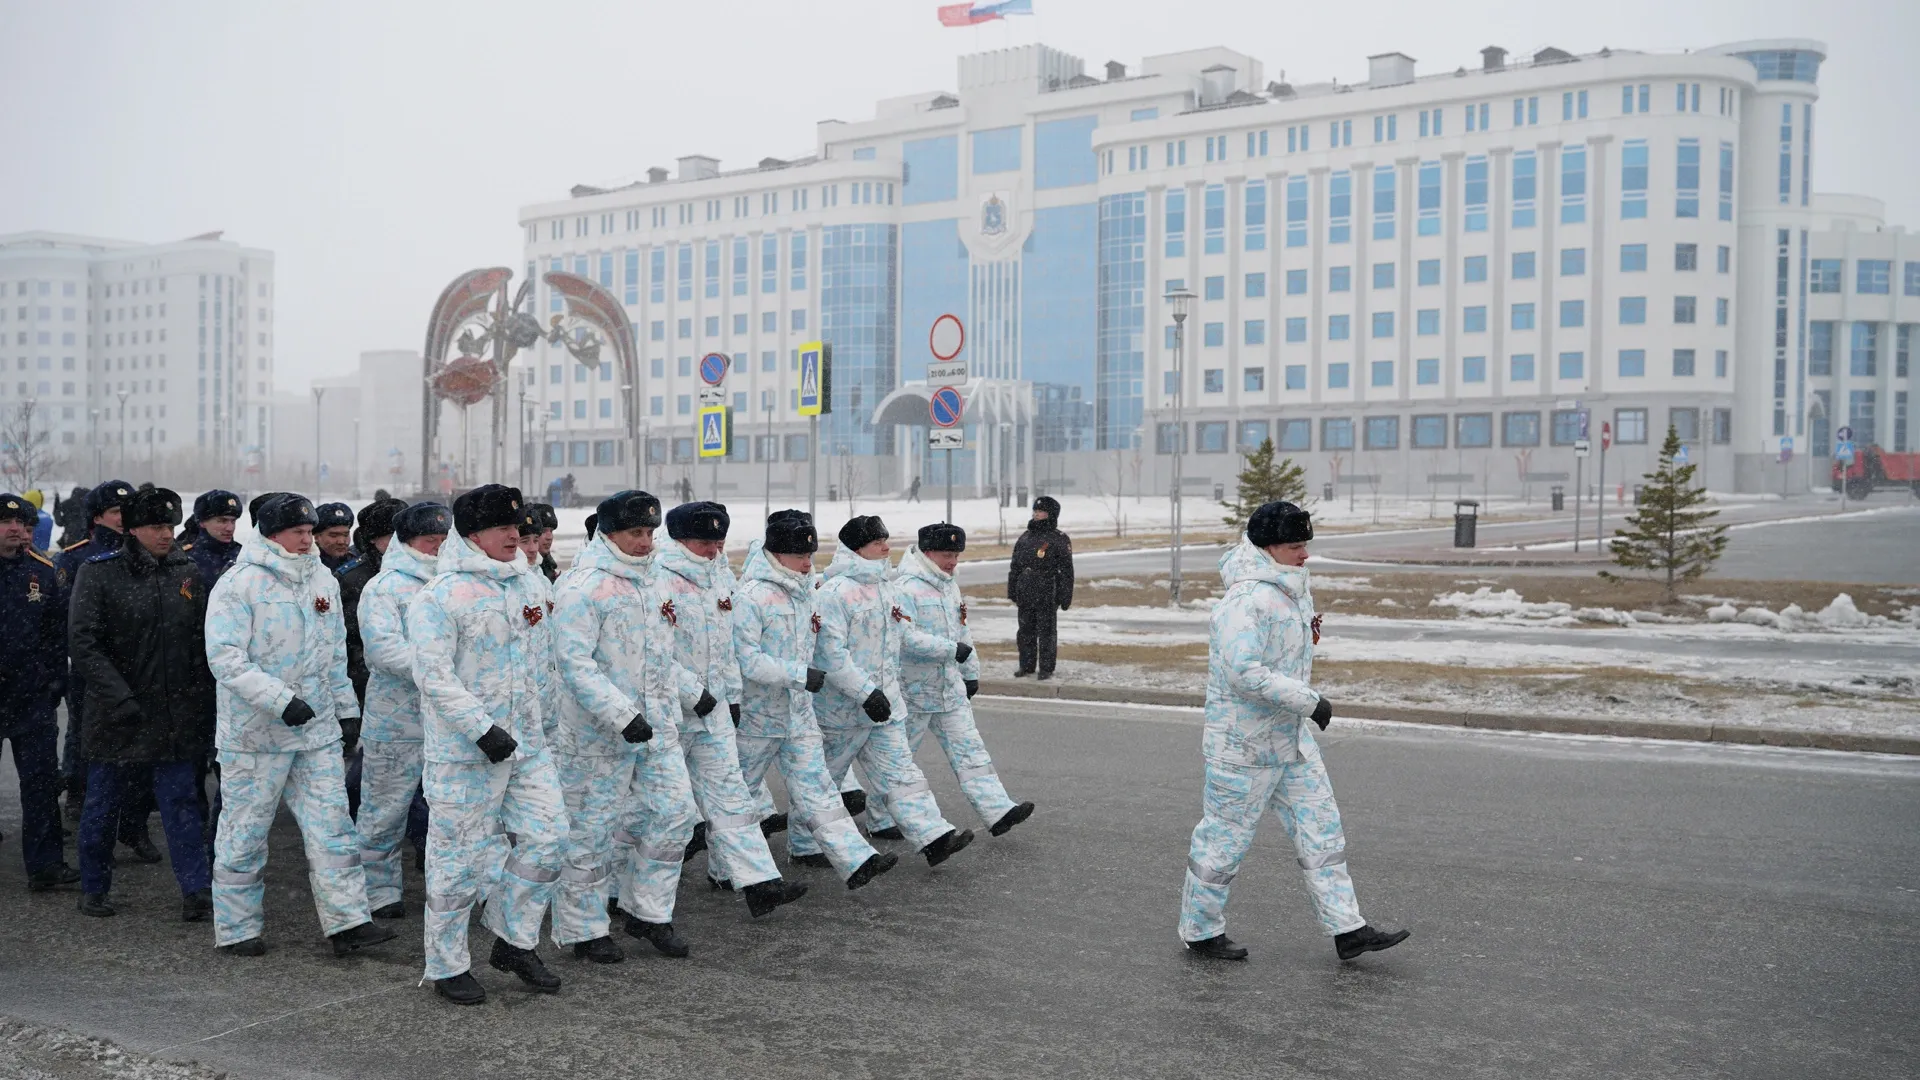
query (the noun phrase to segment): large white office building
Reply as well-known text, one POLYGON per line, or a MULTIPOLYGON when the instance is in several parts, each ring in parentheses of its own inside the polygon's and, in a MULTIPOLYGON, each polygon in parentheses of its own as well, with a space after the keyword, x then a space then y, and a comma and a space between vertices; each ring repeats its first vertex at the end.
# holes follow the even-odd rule
POLYGON ((269 401, 273 380, 273 255, 208 234, 176 242, 149 244, 48 232, 0 235, 0 409, 14 416, 29 402, 63 465, 58 474, 93 482, 112 474, 136 482, 150 478, 181 487, 234 482, 250 465, 258 466, 271 438, 269 401))
POLYGON ((638 373, 591 372, 543 345, 520 378, 545 419, 543 469, 574 471, 584 490, 611 489, 631 477, 625 385, 656 471, 683 470, 692 459, 702 354, 726 353, 738 434, 721 491, 789 483, 811 452, 871 456, 870 488, 942 477, 943 460, 924 451, 927 331, 944 312, 965 320, 972 377, 1029 398, 1028 410, 971 410, 961 482, 1033 481, 1063 490, 1167 489, 1172 453, 1184 452, 1185 483, 1204 490, 1231 479, 1242 451, 1269 437, 1321 483, 1505 491, 1574 473, 1574 442, 1612 430, 1609 481, 1646 471, 1670 423, 1715 489, 1778 489, 1781 438, 1793 439, 1800 484, 1844 422, 1859 441, 1910 450, 1911 345, 1920 314, 1920 241, 1886 223, 1875 199, 1813 192, 1820 42, 1751 41, 1678 54, 1545 50, 1521 59, 1494 48, 1428 75, 1400 52, 1370 57, 1367 82, 1294 85, 1268 80, 1261 60, 1225 47, 1158 56, 1090 78, 1079 59, 1040 45, 960 57, 957 87, 880 101, 870 120, 821 122, 810 155, 729 171, 697 154, 618 189, 575 188, 570 198, 521 209, 528 272, 560 268, 595 277, 625 301, 640 348, 638 373), (796 346, 816 338, 835 345, 835 410, 812 448, 795 408, 796 346), (1166 295, 1195 294, 1180 338, 1166 295))

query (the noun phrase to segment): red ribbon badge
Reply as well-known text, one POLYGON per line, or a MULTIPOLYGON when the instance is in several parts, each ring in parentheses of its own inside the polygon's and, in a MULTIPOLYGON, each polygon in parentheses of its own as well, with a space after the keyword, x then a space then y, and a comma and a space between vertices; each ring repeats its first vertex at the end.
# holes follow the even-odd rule
POLYGON ((314 599, 314 609, 319 613, 324 614, 329 612, 331 608, 330 602, 325 596, 316 596, 314 599))
POLYGON ((1317 645, 1321 638, 1321 631, 1322 615, 1316 614, 1311 621, 1312 642, 1317 645))
POLYGON ((717 605, 720 611, 731 612, 733 608, 731 597, 723 597, 719 600, 717 605))
POLYGON ((546 614, 539 605, 529 605, 523 607, 523 617, 529 626, 536 626, 546 614))
POLYGON ((548 614, 552 614, 555 609, 555 601, 549 600, 544 603, 548 614))
POLYGON ((822 621, 818 613, 813 613, 810 620, 812 631, 816 634, 820 634, 822 627, 822 621))
POLYGON ((660 609, 660 613, 665 620, 673 627, 677 627, 677 614, 672 600, 669 599, 661 604, 660 609))
POLYGON ((966 603, 962 602, 959 606, 959 622, 963 627, 967 624, 968 611, 966 603))
POLYGON ((899 606, 896 605, 891 608, 891 616, 895 621, 902 622, 912 622, 911 618, 905 614, 899 606))
MULTIPOLYGON (((191 601, 193 597, 191 590, 191 578, 182 580, 179 591, 179 594, 184 598, 191 601)), ((32 598, 37 599, 37 596, 32 598)))

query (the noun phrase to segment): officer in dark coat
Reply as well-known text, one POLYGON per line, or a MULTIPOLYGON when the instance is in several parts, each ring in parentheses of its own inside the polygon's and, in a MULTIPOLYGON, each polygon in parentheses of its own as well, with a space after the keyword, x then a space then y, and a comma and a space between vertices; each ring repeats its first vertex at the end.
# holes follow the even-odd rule
MULTIPOLYGON (((353 536, 354 557, 334 571, 340 587, 343 617, 347 636, 348 671, 356 696, 363 708, 369 675, 359 630, 358 605, 361 593, 381 568, 381 559, 394 533, 394 519, 407 505, 404 501, 390 498, 369 503, 357 515, 358 527, 353 536)), ((343 747, 347 756, 345 781, 349 800, 349 812, 356 820, 360 802, 362 753, 358 745, 360 720, 356 718, 342 718, 343 747)))
POLYGON ((182 548, 201 571, 203 582, 209 590, 237 559, 242 547, 234 538, 241 510, 240 497, 229 491, 215 489, 203 493, 195 500, 193 516, 180 536, 182 548))
POLYGON ((530 503, 527 508, 534 513, 536 522, 539 527, 537 548, 540 568, 550 583, 555 581, 559 575, 557 563, 551 552, 558 523, 557 512, 552 505, 544 503, 530 503))
MULTIPOLYGON (((86 494, 84 504, 89 533, 85 538, 65 547, 54 559, 55 566, 63 574, 69 590, 76 586, 81 569, 92 555, 119 548, 123 505, 135 494, 133 485, 123 480, 111 480, 97 486, 86 494)), ((62 752, 61 774, 68 791, 69 814, 76 817, 84 793, 86 773, 82 750, 82 731, 84 724, 84 677, 76 672, 69 680, 67 696, 68 724, 62 752)), ((158 853, 149 840, 134 855, 141 861, 158 861, 158 853)), ((144 820, 138 836, 127 839, 144 839, 144 820)))
POLYGON ((352 531, 355 521, 353 511, 345 503, 334 502, 315 506, 315 512, 319 522, 314 531, 315 548, 327 571, 336 571, 353 558, 352 531))
POLYGON ((57 542, 62 549, 87 538, 89 530, 89 522, 86 511, 86 505, 89 489, 76 485, 67 497, 59 502, 56 514, 62 530, 57 542))
POLYGON ((79 881, 79 874, 64 863, 58 809, 59 775, 58 771, 56 707, 67 680, 65 578, 47 556, 31 547, 32 531, 38 515, 25 498, 11 493, 0 494, 0 740, 10 744, 20 785, 23 832, 21 847, 30 891, 38 892, 79 881))
POLYGON ((150 776, 183 902, 182 919, 195 922, 211 916, 210 872, 203 841, 204 815, 195 788, 197 765, 205 757, 213 735, 215 684, 207 663, 203 631, 209 591, 198 568, 174 540, 173 529, 182 520, 179 496, 163 487, 140 491, 124 509, 127 534, 119 549, 93 555, 75 584, 70 610, 70 644, 74 666, 87 681, 83 738, 89 773, 87 802, 80 829, 81 913, 96 917, 116 914, 109 897, 116 812, 127 772, 150 776))
POLYGON ((1015 544, 1008 578, 1008 597, 1017 605, 1017 642, 1019 661, 1015 678, 1036 674, 1041 681, 1052 678, 1056 662, 1057 642, 1056 613, 1070 608, 1074 579, 1070 538, 1058 529, 1059 503, 1050 496, 1041 496, 1033 501, 1030 525, 1015 544))

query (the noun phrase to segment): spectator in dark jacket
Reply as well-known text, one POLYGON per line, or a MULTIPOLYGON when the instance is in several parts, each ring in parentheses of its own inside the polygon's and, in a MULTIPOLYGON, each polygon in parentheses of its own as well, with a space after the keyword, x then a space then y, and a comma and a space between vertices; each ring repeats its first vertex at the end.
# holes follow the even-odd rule
POLYGON ((1037 674, 1040 680, 1051 679, 1055 668, 1057 649, 1056 613, 1070 607, 1074 580, 1070 537, 1058 529, 1059 503, 1049 496, 1034 499, 1029 527, 1015 544, 1008 578, 1008 596, 1016 605, 1019 661, 1015 677, 1037 674))
POLYGON ((57 723, 54 712, 66 682, 65 578, 44 554, 31 546, 31 531, 37 516, 26 498, 0 493, 0 740, 10 745, 19 781, 23 832, 20 843, 30 891, 39 892, 78 881, 78 874, 63 862, 58 803, 57 723))
POLYGON ((114 825, 123 769, 149 768, 175 875, 183 895, 182 919, 199 922, 211 914, 209 869, 202 837, 204 818, 194 787, 197 762, 204 759, 213 734, 215 684, 207 664, 203 633, 209 592, 199 570, 174 540, 173 529, 182 520, 178 495, 158 487, 138 493, 124 508, 125 539, 119 549, 93 555, 75 587, 70 610, 70 645, 74 664, 87 681, 83 738, 89 772, 87 801, 80 830, 83 915, 114 916, 110 895, 114 825))

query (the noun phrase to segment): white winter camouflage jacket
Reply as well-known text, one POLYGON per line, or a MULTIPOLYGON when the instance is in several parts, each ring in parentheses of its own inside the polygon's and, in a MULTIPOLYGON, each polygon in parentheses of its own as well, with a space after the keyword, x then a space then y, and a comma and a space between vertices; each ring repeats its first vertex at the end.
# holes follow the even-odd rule
POLYGON ((599 534, 584 547, 570 568, 557 579, 554 627, 562 688, 559 719, 553 730, 555 750, 578 757, 610 757, 675 747, 680 708, 673 680, 673 635, 652 585, 652 557, 626 556, 599 534), (650 741, 629 745, 620 734, 636 716, 644 716, 654 731, 650 741))
POLYGON ((907 704, 916 712, 933 713, 959 710, 968 704, 963 681, 979 678, 979 656, 971 654, 964 663, 955 663, 956 645, 963 642, 972 647, 971 633, 966 624, 966 607, 959 588, 952 576, 936 568, 916 546, 910 547, 892 574, 898 605, 904 615, 901 680, 907 704))
POLYGON ((424 555, 396 539, 382 558, 381 569, 363 590, 358 609, 359 630, 368 671, 362 738, 376 741, 419 742, 422 738, 419 694, 413 679, 414 665, 413 649, 407 637, 406 608, 437 571, 437 557, 424 555))
POLYGON ((216 680, 217 748, 235 752, 290 752, 318 748, 342 739, 338 719, 360 715, 346 665, 346 634, 337 580, 315 554, 294 555, 268 538, 258 537, 246 543, 233 568, 221 577, 209 595, 205 640, 209 666, 216 680), (296 728, 281 719, 289 702, 297 695, 313 709, 315 718, 296 728))
POLYGON ((499 726, 517 741, 516 757, 528 757, 544 747, 534 625, 546 617, 545 607, 515 561, 494 560, 457 535, 449 535, 441 548, 437 575, 417 594, 407 610, 407 634, 414 647, 414 680, 421 693, 424 760, 447 763, 484 763, 487 759, 475 742, 492 726, 499 726))
POLYGON ((827 672, 827 683, 814 702, 818 723, 831 727, 863 727, 872 724, 861 706, 875 690, 882 690, 896 719, 905 715, 905 700, 900 684, 900 650, 907 622, 893 616, 896 589, 887 579, 889 567, 885 559, 866 560, 842 547, 824 572, 814 595, 814 610, 821 623, 814 654, 814 666, 827 672))
POLYGON ((736 654, 744 683, 741 734, 768 737, 798 737, 817 730, 813 697, 805 688, 820 625, 814 610, 814 573, 794 571, 779 565, 757 539, 750 544, 737 589, 734 616, 736 654))
POLYGON ((1275 766, 1299 760, 1298 737, 1301 722, 1316 708, 1320 697, 1310 686, 1315 614, 1307 569, 1284 566, 1244 539, 1221 557, 1219 568, 1225 593, 1211 614, 1203 754, 1210 760, 1253 766, 1275 766))
POLYGON ((664 614, 673 630, 676 686, 683 712, 679 726, 681 730, 731 731, 732 721, 727 705, 741 703, 742 678, 734 646, 734 576, 723 555, 710 560, 698 557, 677 540, 667 539, 655 555, 654 582, 664 614), (705 688, 719 703, 705 718, 695 717, 693 710, 705 688))

